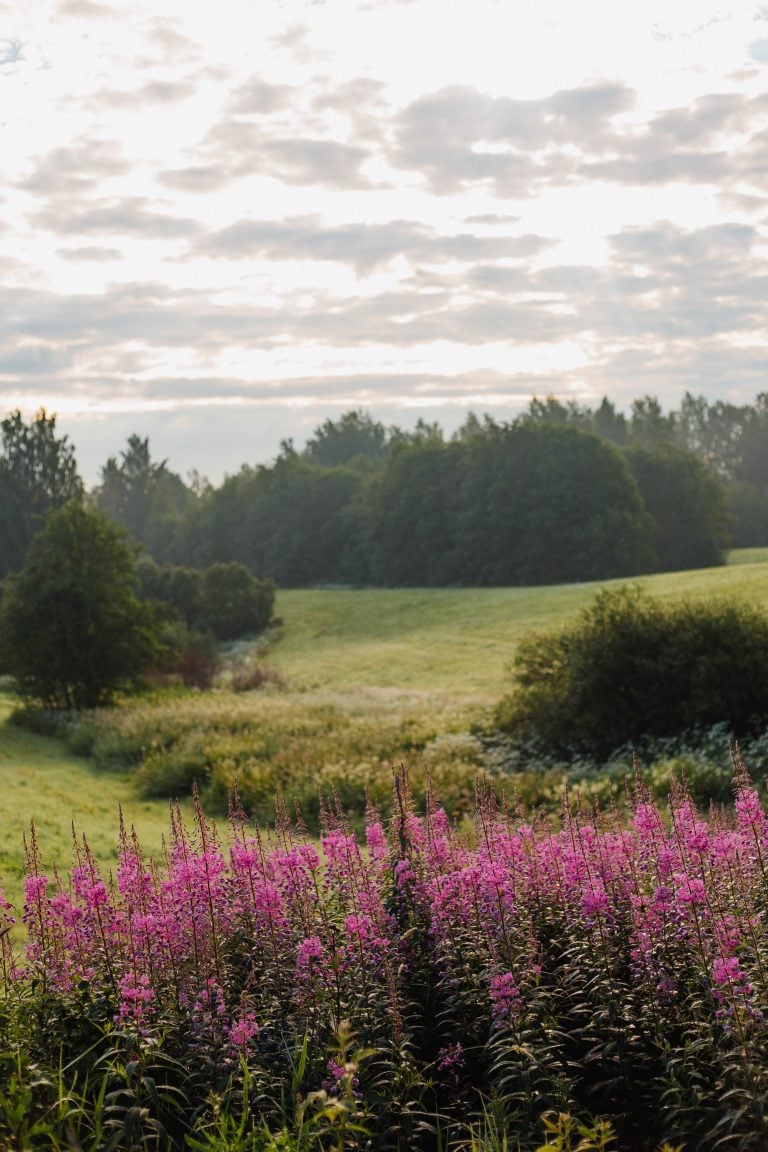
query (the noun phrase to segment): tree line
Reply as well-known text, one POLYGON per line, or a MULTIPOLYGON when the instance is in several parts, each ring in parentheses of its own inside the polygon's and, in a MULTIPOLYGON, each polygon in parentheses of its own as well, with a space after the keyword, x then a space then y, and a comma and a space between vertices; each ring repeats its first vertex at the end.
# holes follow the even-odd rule
POLYGON ((0 423, 0 578, 19 569, 45 512, 77 498, 101 511, 130 535, 158 565, 195 570, 237 561, 261 578, 272 577, 283 586, 331 583, 385 585, 504 585, 586 580, 718 564, 729 546, 768 546, 768 393, 743 406, 686 395, 678 410, 665 413, 654 397, 636 399, 626 415, 605 398, 595 409, 547 397, 533 400, 525 412, 509 423, 471 414, 450 438, 438 425, 421 421, 410 431, 382 424, 359 409, 322 423, 302 450, 285 440, 273 463, 243 467, 216 487, 194 475, 185 482, 162 461, 152 460, 148 439, 131 435, 123 452, 107 461, 95 488, 86 493, 68 439, 56 435, 55 418, 42 411, 27 425, 17 411, 0 423))

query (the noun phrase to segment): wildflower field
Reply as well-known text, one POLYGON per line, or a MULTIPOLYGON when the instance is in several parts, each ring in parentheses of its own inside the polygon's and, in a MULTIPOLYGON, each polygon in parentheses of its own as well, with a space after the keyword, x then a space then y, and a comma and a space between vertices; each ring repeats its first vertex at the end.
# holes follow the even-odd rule
POLYGON ((768 950, 765 919, 768 900, 768 820, 743 765, 737 762, 733 812, 702 819, 681 785, 662 809, 638 786, 631 820, 586 816, 566 800, 557 828, 499 806, 491 791, 479 786, 471 834, 458 834, 433 794, 420 815, 411 803, 405 774, 397 774, 390 818, 369 807, 363 837, 355 836, 338 806, 324 811, 320 843, 312 841, 281 810, 269 837, 249 826, 235 806, 224 835, 200 811, 189 825, 174 811, 164 862, 153 863, 123 826, 115 879, 103 877, 85 842, 76 844, 74 867, 66 880, 46 872, 33 837, 27 840, 23 955, 11 948, 13 908, 3 905, 0 1146, 15 1149, 465 1149, 607 1148, 764 1149, 768 1144, 768 950))
MULTIPOLYGON (((658 1152, 768 1149, 768 819, 762 805, 768 766, 768 734, 744 741, 732 765, 724 726, 697 733, 695 742, 653 746, 634 774, 626 748, 607 763, 538 764, 488 737, 486 720, 507 685, 506 666, 526 629, 563 623, 595 594, 595 584, 557 588, 408 591, 323 590, 280 593, 281 628, 255 649, 233 647, 231 670, 213 693, 159 693, 62 721, 42 714, 0 725, 0 872, 7 897, 0 899, 0 1151, 307 1152, 354 1149, 442 1152, 658 1152), (237 690, 253 667, 275 673, 258 692, 237 690), (70 867, 66 849, 72 818, 80 829, 70 867), (21 830, 33 818, 22 869, 21 830)), ((693 599, 724 591, 759 604, 766 600, 768 561, 763 550, 728 568, 684 575, 693 599)), ((647 579, 653 594, 673 598, 682 590, 680 573, 647 579)))

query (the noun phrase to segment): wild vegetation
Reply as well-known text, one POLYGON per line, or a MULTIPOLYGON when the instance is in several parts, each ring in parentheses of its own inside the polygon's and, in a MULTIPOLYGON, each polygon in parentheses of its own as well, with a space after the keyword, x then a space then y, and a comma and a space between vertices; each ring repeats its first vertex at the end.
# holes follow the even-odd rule
MULTIPOLYGON (((14 956, 5 931, 0 942, 5 996, 0 1005, 4 1074, 0 1088, 0 1134, 10 1148, 259 1150, 350 1149, 575 1149, 656 1150, 666 1141, 690 1150, 763 1149, 766 1143, 768 964, 764 930, 768 821, 742 764, 736 763, 734 818, 701 819, 683 789, 674 792, 666 815, 638 787, 631 822, 597 821, 567 803, 557 829, 498 807, 491 793, 481 789, 469 838, 457 833, 433 793, 422 816, 412 808, 405 774, 396 775, 393 819, 385 824, 369 806, 363 847, 336 804, 325 811, 319 847, 280 814, 269 841, 246 826, 235 804, 226 842, 198 811, 191 828, 174 812, 164 864, 153 867, 137 838, 122 828, 116 877, 104 879, 85 842, 77 841, 71 879, 62 883, 48 874, 33 839, 28 843, 24 910, 27 938, 24 957, 14 956)), ((13 910, 0 905, 5 928, 12 927, 13 910)))

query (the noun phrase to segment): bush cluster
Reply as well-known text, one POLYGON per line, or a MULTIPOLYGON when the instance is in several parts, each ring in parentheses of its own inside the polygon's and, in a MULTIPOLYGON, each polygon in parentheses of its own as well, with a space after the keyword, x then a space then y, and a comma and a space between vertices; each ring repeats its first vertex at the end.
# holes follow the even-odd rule
POLYGON ((194 631, 212 633, 217 640, 226 641, 264 630, 270 622, 274 608, 275 586, 271 579, 258 580, 245 565, 237 562, 217 563, 203 570, 168 565, 160 566, 145 557, 139 566, 140 590, 142 598, 167 604, 180 619, 194 631))
POLYGON ((77 842, 70 880, 50 879, 32 836, 27 847, 24 917, 27 934, 23 958, 12 951, 13 909, 0 899, 0 1031, 5 1069, 0 1085, 0 1140, 4 1146, 262 1152, 449 1150, 620 1149, 624 1152, 653 1152, 665 1141, 702 1152, 730 1147, 759 1152, 768 1144, 768 950, 763 925, 768 889, 768 820, 741 764, 737 766, 733 818, 703 821, 684 790, 674 792, 666 815, 639 789, 629 825, 586 818, 566 802, 559 827, 507 815, 481 790, 471 841, 457 834, 433 793, 420 816, 412 803, 404 774, 397 775, 393 819, 386 825, 369 805, 362 845, 337 805, 325 810, 321 843, 312 843, 280 813, 272 837, 249 830, 235 806, 226 845, 199 810, 192 829, 174 812, 165 861, 155 867, 123 828, 115 878, 103 878, 85 842, 77 842))
POLYGON ((739 739, 755 733, 768 722, 768 615, 754 607, 736 602, 681 603, 667 604, 654 599, 634 585, 601 592, 574 624, 550 635, 531 634, 519 646, 514 663, 515 691, 502 702, 497 713, 499 727, 517 738, 559 755, 586 755, 603 758, 628 741, 636 745, 656 737, 669 737, 722 723, 739 739))

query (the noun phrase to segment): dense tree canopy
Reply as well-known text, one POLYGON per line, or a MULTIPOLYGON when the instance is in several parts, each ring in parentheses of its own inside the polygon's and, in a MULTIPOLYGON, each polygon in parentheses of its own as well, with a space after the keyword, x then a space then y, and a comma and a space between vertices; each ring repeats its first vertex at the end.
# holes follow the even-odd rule
POLYGON ((136 598, 136 552, 122 532, 101 513, 84 507, 80 502, 71 502, 47 515, 44 526, 30 545, 23 569, 6 582, 0 613, 0 660, 15 679, 20 694, 55 708, 88 708, 107 702, 117 690, 134 686, 158 653, 157 622, 150 608, 136 598))
MULTIPOLYGON (((141 542, 156 561, 189 569, 237 561, 259 578, 274 577, 280 585, 337 584, 499 584, 580 580, 721 563, 726 546, 768 545, 768 393, 749 405, 715 402, 687 394, 678 411, 664 412, 656 397, 639 397, 624 414, 607 397, 595 408, 549 396, 532 400, 526 412, 507 424, 471 413, 450 438, 437 425, 419 421, 411 431, 384 425, 359 408, 322 423, 301 450, 286 440, 273 464, 243 467, 216 487, 184 482, 151 457, 148 440, 132 435, 124 451, 106 463, 92 501, 141 542)), ((0 504, 0 574, 19 566, 41 510, 80 491, 71 449, 53 436, 53 419, 41 414, 29 431, 16 413, 2 425, 8 446, 0 462, 0 492, 25 494, 0 504), (38 439, 47 442, 60 466, 42 470, 55 480, 47 487, 18 481, 38 439)))
POLYGON ((693 455, 667 444, 656 447, 636 447, 628 450, 627 459, 646 509, 653 521, 653 540, 656 570, 670 571, 688 568, 713 566, 722 563, 729 536, 727 503, 724 488, 702 462, 693 455))

